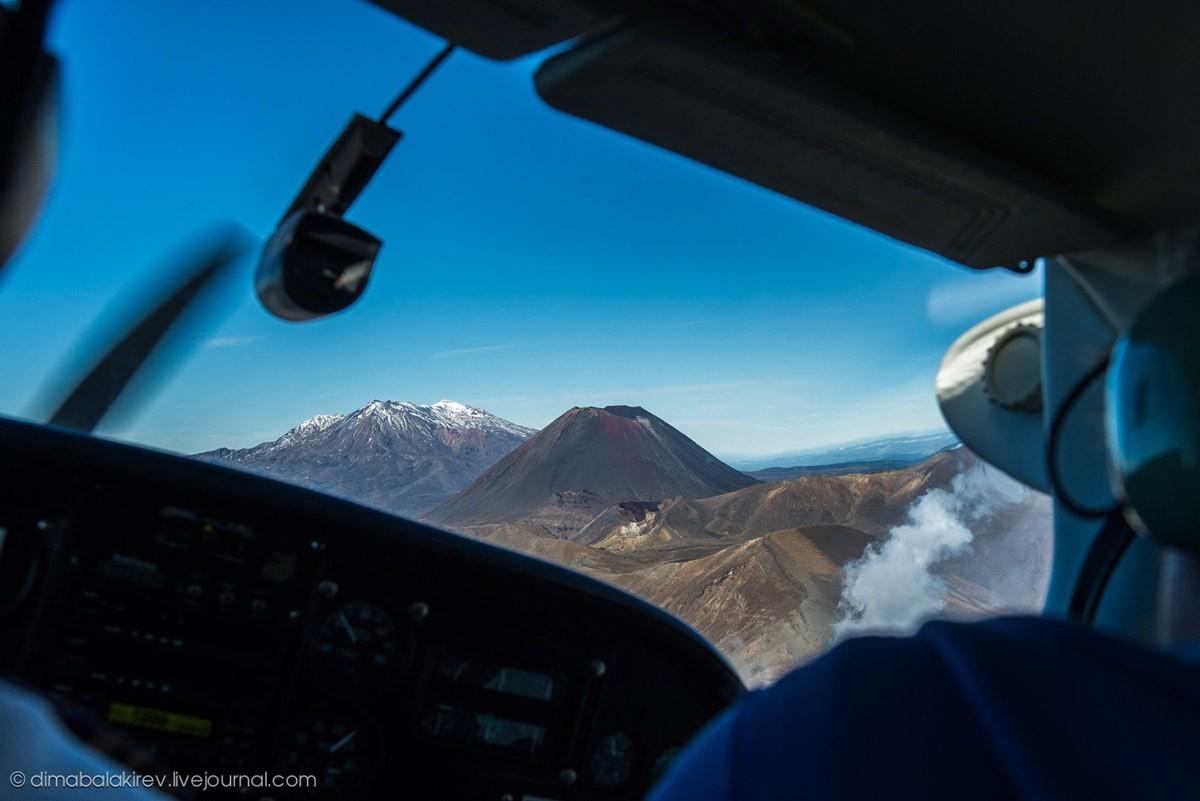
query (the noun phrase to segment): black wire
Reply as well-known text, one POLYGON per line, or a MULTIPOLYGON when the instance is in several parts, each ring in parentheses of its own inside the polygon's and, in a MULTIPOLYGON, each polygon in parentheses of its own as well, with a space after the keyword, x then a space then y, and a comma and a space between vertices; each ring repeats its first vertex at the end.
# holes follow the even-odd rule
POLYGON ((1093 622, 1113 574, 1136 537, 1135 533, 1120 509, 1114 509, 1107 517, 1103 526, 1092 541, 1082 564, 1069 599, 1067 613, 1070 618, 1086 624, 1093 622))
POLYGON ((455 44, 447 43, 410 82, 387 108, 380 117, 379 122, 385 124, 388 120, 399 108, 405 102, 417 91, 424 82, 451 54, 455 48, 455 44))
POLYGON ((1046 449, 1046 462, 1047 476, 1054 496, 1067 510, 1078 517, 1091 518, 1103 518, 1119 508, 1119 504, 1102 508, 1089 508, 1078 503, 1067 493, 1058 471, 1057 454, 1064 422, 1067 416, 1091 384, 1104 374, 1110 364, 1107 355, 1075 384, 1059 405, 1051 422, 1046 449))

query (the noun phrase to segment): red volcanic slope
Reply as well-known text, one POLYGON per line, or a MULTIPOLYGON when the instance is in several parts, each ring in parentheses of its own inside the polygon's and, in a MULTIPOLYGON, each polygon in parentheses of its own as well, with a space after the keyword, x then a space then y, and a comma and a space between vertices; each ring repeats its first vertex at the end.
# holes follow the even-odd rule
POLYGON ((656 500, 673 497, 706 498, 760 482, 728 466, 667 423, 638 406, 574 407, 483 473, 473 484, 430 512, 427 518, 436 523, 459 525, 492 523, 517 520, 529 515, 557 494, 566 491, 587 492, 614 503, 635 500, 656 500))

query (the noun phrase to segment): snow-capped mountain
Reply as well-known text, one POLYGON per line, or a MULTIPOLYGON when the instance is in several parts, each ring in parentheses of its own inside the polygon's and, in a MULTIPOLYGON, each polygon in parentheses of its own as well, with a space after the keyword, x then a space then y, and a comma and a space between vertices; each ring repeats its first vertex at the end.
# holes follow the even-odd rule
POLYGON ((344 419, 346 415, 338 414, 318 415, 303 421, 291 429, 277 440, 271 443, 264 443, 257 447, 272 446, 277 448, 284 445, 301 442, 304 438, 318 433, 344 419))
POLYGON ((201 459, 248 469, 343 496, 402 514, 412 515, 436 505, 468 485, 486 469, 537 432, 456 401, 444 400, 431 405, 375 400, 348 414, 319 415, 301 422, 274 441, 243 449, 219 449, 196 455, 201 459))

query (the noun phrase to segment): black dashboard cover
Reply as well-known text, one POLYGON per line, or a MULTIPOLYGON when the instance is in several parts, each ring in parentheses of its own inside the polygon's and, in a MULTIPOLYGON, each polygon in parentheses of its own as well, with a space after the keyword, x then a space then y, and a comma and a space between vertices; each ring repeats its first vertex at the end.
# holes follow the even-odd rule
POLYGON ((942 135, 924 125, 847 92, 797 64, 708 33, 678 25, 643 24, 618 30, 548 59, 536 75, 537 90, 544 100, 558 109, 648 141, 914 245, 974 267, 1012 266, 1039 256, 1090 247, 1115 239, 1119 230, 1103 214, 1080 203, 1048 183, 942 135))

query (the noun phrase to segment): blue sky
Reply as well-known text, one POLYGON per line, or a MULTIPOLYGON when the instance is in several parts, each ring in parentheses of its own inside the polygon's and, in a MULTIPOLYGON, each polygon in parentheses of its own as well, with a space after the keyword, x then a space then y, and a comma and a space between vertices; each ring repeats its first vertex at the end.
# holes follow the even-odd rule
MULTIPOLYGON (((1040 293, 1040 278, 975 273, 650 146, 553 111, 535 96, 531 78, 539 57, 499 64, 458 51, 392 121, 406 136, 348 216, 386 242, 364 300, 343 315, 299 326, 274 320, 259 307, 250 288, 251 265, 223 290, 221 309, 194 329, 169 378, 136 418, 103 433, 186 452, 269 440, 306 416, 352 409, 376 397, 427 403, 449 397, 539 427, 573 405, 641 404, 721 455, 759 455, 941 425, 931 389, 937 364, 952 340, 981 317, 1040 293)), ((151 278, 166 256, 216 220, 233 220, 265 238, 320 155, 355 110, 376 115, 442 43, 363 2, 197 4, 142 0, 60 1, 51 44, 64 63, 63 110, 59 171, 37 228, 0 283, 0 413, 30 417, 42 411, 47 384, 104 320, 151 278)))

